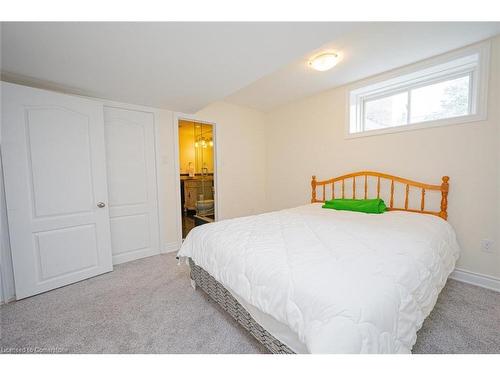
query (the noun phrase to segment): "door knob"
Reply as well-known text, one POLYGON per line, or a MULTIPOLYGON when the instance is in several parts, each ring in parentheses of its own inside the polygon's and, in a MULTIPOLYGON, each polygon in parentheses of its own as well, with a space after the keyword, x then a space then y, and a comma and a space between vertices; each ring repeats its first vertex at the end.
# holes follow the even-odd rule
POLYGON ((98 202, 97 205, 98 208, 104 208, 106 206, 104 202, 98 202))

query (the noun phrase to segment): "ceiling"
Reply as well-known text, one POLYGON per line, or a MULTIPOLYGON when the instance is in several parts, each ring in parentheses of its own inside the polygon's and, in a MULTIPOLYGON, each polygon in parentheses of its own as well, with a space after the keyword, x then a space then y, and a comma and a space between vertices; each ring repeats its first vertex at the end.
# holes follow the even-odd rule
POLYGON ((226 98, 227 101, 264 111, 268 111, 286 103, 332 88, 346 84, 425 59, 500 34, 500 22, 495 23, 369 23, 359 26, 355 30, 336 37, 316 51, 312 51, 269 75, 262 78, 226 98), (314 71, 307 66, 308 58, 323 50, 339 51, 342 59, 333 69, 323 72, 314 71))
POLYGON ((198 23, 92 23, 2 23, 2 53, 1 58, 3 78, 65 91, 73 93, 162 108, 189 113, 195 112, 213 101, 219 100, 280 68, 303 55, 308 51, 354 28, 355 24, 328 23, 198 23))
POLYGON ((192 113, 217 100, 223 100, 265 111, 270 110, 285 103, 466 45, 500 33, 500 23, 343 23, 339 22, 317 23, 122 23, 2 23, 1 44, 1 59, 2 79, 77 94, 192 113), (327 72, 312 71, 306 66, 307 59, 313 54, 326 49, 340 51, 343 59, 335 68, 327 72))

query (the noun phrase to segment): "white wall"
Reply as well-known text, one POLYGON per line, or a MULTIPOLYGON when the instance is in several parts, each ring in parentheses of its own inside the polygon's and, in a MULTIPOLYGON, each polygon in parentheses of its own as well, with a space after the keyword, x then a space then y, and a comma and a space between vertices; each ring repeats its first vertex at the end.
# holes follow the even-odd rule
POLYGON ((500 37, 493 39, 489 92, 489 108, 487 121, 399 133, 352 139, 344 139, 344 128, 346 120, 346 87, 341 87, 283 106, 266 115, 268 133, 268 209, 278 209, 306 203, 310 200, 310 179, 313 174, 324 179, 348 172, 367 169, 384 172, 426 182, 439 184, 443 175, 450 175, 449 221, 455 228, 463 251, 457 266, 466 270, 496 277, 500 276, 499 216, 500 158, 500 37), (495 253, 485 253, 480 250, 480 242, 482 238, 495 239, 495 253))
POLYGON ((163 241, 163 251, 173 251, 178 249, 180 245, 180 241, 178 235, 180 230, 179 225, 180 206, 178 205, 177 174, 175 167, 175 160, 177 157, 175 149, 175 144, 177 141, 174 131, 174 115, 171 111, 165 110, 159 110, 157 117, 159 130, 159 138, 157 141, 159 148, 159 161, 158 176, 160 184, 159 199, 160 214, 163 214, 163 220, 159 220, 162 227, 163 241))
POLYGON ((266 134, 264 113, 236 105, 220 102, 215 102, 195 114, 197 119, 216 123, 216 143, 218 183, 219 211, 219 219, 224 219, 260 213, 266 210, 266 134))
MULTIPOLYGON (((216 129, 217 196, 219 200, 218 205, 218 220, 260 213, 266 210, 266 138, 264 116, 261 112, 236 105, 220 102, 215 102, 195 114, 186 116, 179 114, 181 118, 187 117, 201 121, 215 123, 216 129)), ((164 251, 174 251, 179 249, 181 240, 180 216, 181 212, 180 199, 180 189, 178 177, 178 170, 175 164, 178 154, 177 116, 169 111, 159 111, 159 150, 160 208, 164 214, 164 251)))
MULTIPOLYGON (((15 297, 14 284, 10 244, 8 229, 7 213, 5 199, 5 194, 3 176, 3 172, 2 159, 0 155, 0 303, 9 301, 15 297)), ((1 142, 1 127, 0 125, 0 144, 1 142)), ((1 155, 1 147, 0 149, 0 153, 1 155)))
MULTIPOLYGON (((4 292, 4 285, 3 279, 5 271, 2 270, 7 268, 5 265, 4 257, 3 255, 5 251, 5 240, 7 237, 7 226, 5 225, 4 218, 6 215, 6 208, 4 203, 5 197, 4 191, 2 161, 1 155, 0 153, 0 304, 5 301, 4 292)), ((0 131, 0 141, 1 139, 1 129, 0 131)), ((0 152, 1 153, 1 147, 0 152)))

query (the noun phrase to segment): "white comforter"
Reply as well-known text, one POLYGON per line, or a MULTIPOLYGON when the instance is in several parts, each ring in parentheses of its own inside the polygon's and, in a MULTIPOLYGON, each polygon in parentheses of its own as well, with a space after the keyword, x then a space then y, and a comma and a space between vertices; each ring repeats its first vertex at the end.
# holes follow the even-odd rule
POLYGON ((188 235, 179 252, 180 256, 190 257, 222 284, 250 304, 288 326, 311 353, 409 353, 416 340, 416 333, 434 306, 437 298, 455 264, 459 251, 454 231, 448 222, 434 216, 404 212, 389 212, 377 215, 322 209, 319 203, 258 215, 227 220, 196 227, 188 235))

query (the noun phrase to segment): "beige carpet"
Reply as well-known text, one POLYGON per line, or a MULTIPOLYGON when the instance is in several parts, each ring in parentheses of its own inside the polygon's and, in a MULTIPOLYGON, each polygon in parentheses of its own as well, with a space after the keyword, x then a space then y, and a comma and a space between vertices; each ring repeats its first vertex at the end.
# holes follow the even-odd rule
MULTIPOLYGON (((200 290, 194 291, 190 286, 187 266, 177 266, 174 253, 148 258, 117 266, 113 272, 20 301, 0 307, 0 353, 17 352, 106 353, 266 353, 265 349, 248 334, 200 290)), ((414 348, 414 353, 500 353, 500 293, 487 290, 451 280, 443 291, 435 308, 419 333, 417 343, 414 348)))

